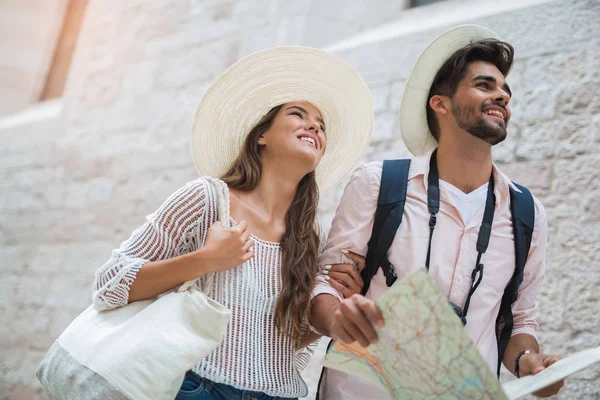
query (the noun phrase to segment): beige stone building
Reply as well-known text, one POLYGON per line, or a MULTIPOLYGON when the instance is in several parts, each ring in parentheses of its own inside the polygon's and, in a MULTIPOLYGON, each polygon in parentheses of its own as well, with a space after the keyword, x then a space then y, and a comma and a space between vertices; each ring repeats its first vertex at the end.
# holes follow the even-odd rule
MULTIPOLYGON (((449 0, 445 1, 235 0, 2 0, 0 10, 0 399, 46 399, 33 375, 42 356, 61 330, 90 303, 94 271, 109 257, 110 251, 131 233, 174 190, 195 177, 188 144, 192 113, 208 84, 229 65, 253 51, 275 45, 298 44, 329 49, 356 67, 372 89, 376 115, 374 137, 363 161, 409 156, 400 138, 397 118, 403 85, 418 54, 432 38, 452 25, 473 22, 491 27, 516 47, 516 61, 510 80, 513 93, 513 116, 508 139, 494 150, 495 162, 514 180, 529 187, 546 206, 551 230, 545 286, 539 297, 541 309, 539 338, 545 352, 567 355, 581 349, 600 345, 600 60, 600 3, 596 0, 449 0)), ((600 399, 600 364, 571 377, 557 399, 600 399)), ((328 228, 345 182, 321 198, 320 218, 328 228)), ((318 370, 318 356, 306 375, 313 386, 318 370)))

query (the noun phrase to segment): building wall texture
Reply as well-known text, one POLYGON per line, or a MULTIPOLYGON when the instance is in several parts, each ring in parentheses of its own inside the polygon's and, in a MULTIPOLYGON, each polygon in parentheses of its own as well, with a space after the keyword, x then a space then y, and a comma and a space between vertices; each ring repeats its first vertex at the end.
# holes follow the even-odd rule
MULTIPOLYGON (((380 0, 369 2, 316 1, 131 0, 123 3, 91 0, 63 99, 65 109, 60 116, 0 129, 0 399, 30 399, 45 398, 33 374, 42 356, 64 327, 90 303, 94 272, 120 243, 173 191, 196 176, 189 154, 189 131, 194 108, 209 83, 237 59, 255 50, 281 44, 301 44, 323 47, 394 19, 403 12, 404 4, 380 0)), ((547 208, 550 230, 546 280, 539 298, 541 309, 539 338, 545 352, 566 355, 599 344, 600 230, 600 73, 600 2, 579 0, 550 2, 464 22, 480 23, 495 30, 516 47, 516 62, 509 80, 513 94, 513 116, 507 140, 494 149, 495 162, 510 178, 529 187, 547 208)), ((397 118, 403 85, 418 54, 432 38, 450 26, 440 27, 336 52, 359 70, 372 90, 376 114, 374 137, 363 161, 409 156, 400 138, 397 118)), ((595 399, 600 397, 600 365, 570 377, 559 399, 595 399)), ((328 227, 343 189, 344 182, 321 198, 320 216, 323 226, 328 227)), ((311 367, 307 377, 314 383, 317 367, 311 367)))

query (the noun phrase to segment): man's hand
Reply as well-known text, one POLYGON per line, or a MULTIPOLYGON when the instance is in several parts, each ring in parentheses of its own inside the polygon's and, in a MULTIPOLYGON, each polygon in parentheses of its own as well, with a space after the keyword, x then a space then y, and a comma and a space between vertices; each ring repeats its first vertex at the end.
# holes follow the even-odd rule
MULTIPOLYGON (((561 357, 557 356, 532 353, 522 355, 519 361, 519 376, 522 377, 529 375, 535 375, 561 359, 561 357)), ((548 397, 558 393, 560 389, 564 386, 564 380, 555 383, 538 391, 533 393, 535 396, 542 397, 548 397)))
POLYGON ((329 327, 329 334, 333 339, 340 340, 345 343, 350 344, 357 341, 364 347, 377 342, 378 337, 372 323, 379 328, 383 327, 384 321, 380 311, 372 300, 370 300, 359 294, 355 294, 340 303, 334 313, 334 316, 329 327))
POLYGON ((329 281, 332 287, 340 292, 346 299, 351 297, 354 294, 360 294, 363 288, 364 283, 360 275, 360 273, 365 266, 365 258, 358 254, 348 251, 343 251, 348 258, 353 261, 353 264, 334 264, 325 266, 321 272, 329 281))

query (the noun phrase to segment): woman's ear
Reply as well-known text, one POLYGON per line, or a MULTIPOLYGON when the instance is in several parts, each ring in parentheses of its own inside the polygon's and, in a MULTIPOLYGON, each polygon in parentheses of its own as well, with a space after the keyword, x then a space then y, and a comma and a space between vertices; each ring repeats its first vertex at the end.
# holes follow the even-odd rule
POLYGON ((265 133, 261 134, 257 142, 259 146, 260 145, 262 146, 266 145, 266 139, 264 134, 265 133))
POLYGON ((449 111, 449 104, 448 99, 446 96, 438 95, 433 95, 429 100, 429 105, 435 113, 437 113, 443 115, 447 115, 449 111))

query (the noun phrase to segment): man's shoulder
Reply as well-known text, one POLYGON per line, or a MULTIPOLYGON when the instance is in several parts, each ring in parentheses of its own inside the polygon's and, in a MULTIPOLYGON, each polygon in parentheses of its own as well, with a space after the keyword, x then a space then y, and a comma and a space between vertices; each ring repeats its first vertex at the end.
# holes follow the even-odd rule
MULTIPOLYGON (((384 160, 378 160, 380 161, 375 161, 364 163, 358 166, 354 172, 351 179, 355 182, 359 182, 368 184, 375 188, 375 186, 378 190, 381 185, 381 181, 382 177, 384 160)), ((413 163, 411 163, 410 170, 409 180, 414 176, 416 172, 414 170, 413 163)))
POLYGON ((352 180, 359 181, 363 181, 368 184, 375 184, 379 187, 383 168, 383 161, 374 161, 361 164, 356 168, 352 176, 352 180))
POLYGON ((533 199, 534 205, 535 218, 536 226, 540 222, 546 223, 546 211, 541 201, 535 196, 534 191, 529 188, 528 185, 517 182, 512 180, 506 175, 496 167, 499 175, 507 184, 510 190, 515 190, 521 193, 521 188, 526 188, 530 193, 533 199))
POLYGON ((362 169, 368 173, 373 174, 378 174, 380 177, 383 166, 383 160, 379 160, 377 161, 373 161, 361 164, 361 165, 357 168, 362 169))
POLYGON ((502 171, 495 163, 494 166, 497 176, 495 177, 500 178, 501 182, 507 185, 509 190, 515 190, 521 192, 521 187, 526 188, 531 194, 537 207, 542 207, 540 200, 536 197, 533 191, 529 188, 528 184, 524 184, 520 182, 512 180, 509 176, 502 171))

